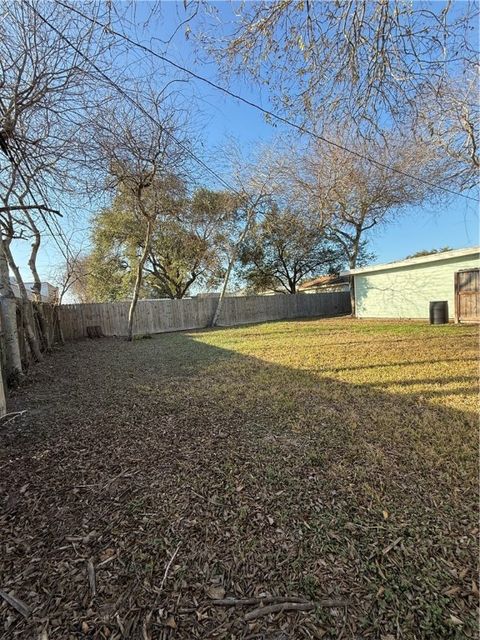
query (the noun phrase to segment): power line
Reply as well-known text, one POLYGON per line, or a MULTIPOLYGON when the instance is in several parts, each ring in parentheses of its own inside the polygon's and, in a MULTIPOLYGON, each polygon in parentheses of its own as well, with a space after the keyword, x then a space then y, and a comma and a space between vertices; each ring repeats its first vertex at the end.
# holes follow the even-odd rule
MULTIPOLYGON (((40 209, 40 214, 49 232, 57 245, 63 256, 68 262, 69 258, 73 255, 64 236, 63 231, 56 218, 53 218, 53 223, 59 233, 55 234, 48 220, 40 209), (57 234, 63 241, 66 253, 60 243, 57 239, 57 234)), ((16 146, 24 162, 30 177, 38 192, 45 201, 45 197, 32 169, 26 156, 19 144, 15 141, 16 146)), ((35 203, 36 201, 31 189, 28 187, 30 193, 35 203)), ((20 171, 18 164, 16 168, 20 171)))
POLYGON ((147 118, 157 126, 160 126, 171 139, 186 153, 195 161, 219 181, 224 187, 242 197, 241 193, 233 187, 227 181, 195 154, 173 134, 166 129, 164 129, 162 124, 155 118, 137 101, 133 98, 117 83, 106 74, 73 43, 50 22, 31 5, 27 2, 25 2, 36 15, 65 42, 93 68, 101 77, 125 98, 144 114, 147 118))
MULTIPOLYGON (((21 179, 34 204, 34 206, 40 213, 41 217, 63 256, 68 263, 69 257, 68 255, 69 249, 67 244, 64 239, 67 254, 64 250, 53 231, 47 218, 43 212, 48 210, 52 212, 59 213, 51 208, 38 204, 37 200, 30 186, 30 183, 25 176, 18 162, 13 154, 9 145, 2 145, 2 150, 12 163, 21 179)), ((14 139, 15 146, 21 155, 29 172, 30 179, 35 185, 39 193, 45 201, 45 199, 34 177, 34 175, 29 166, 26 158, 17 141, 14 139)), ((59 230, 59 237, 62 237, 62 232, 55 217, 53 222, 56 223, 57 230, 59 230)), ((28 208, 30 207, 22 207, 22 209, 28 208)))
POLYGON ((60 0, 55 0, 58 4, 97 25, 113 35, 121 38, 136 47, 150 54, 166 63, 198 80, 253 108, 274 119, 316 139, 356 156, 380 167, 399 174, 426 185, 453 195, 477 202, 478 199, 435 183, 388 165, 322 136, 260 105, 238 94, 179 64, 160 53, 120 32, 115 30, 109 25, 103 24, 97 20, 85 14, 76 8, 64 3, 60 0))
MULTIPOLYGON (((55 216, 53 222, 59 234, 55 234, 50 226, 49 222, 43 211, 61 216, 60 211, 54 209, 44 204, 39 205, 30 186, 30 182, 26 179, 20 166, 13 154, 6 136, 2 135, 2 131, 0 129, 0 147, 3 152, 12 163, 16 169, 25 186, 27 191, 34 202, 34 206, 19 207, 23 210, 34 208, 38 210, 46 227, 50 233, 63 256, 68 261, 69 259, 68 254, 70 250, 62 229, 55 216), (63 240, 67 253, 64 252, 63 248, 57 239, 57 235, 63 240)), ((35 185, 40 196, 47 202, 47 200, 43 195, 35 176, 28 163, 27 157, 21 148, 17 140, 13 137, 13 141, 24 162, 29 173, 29 178, 35 185)), ((0 97, 0 106, 5 115, 6 110, 0 97)))

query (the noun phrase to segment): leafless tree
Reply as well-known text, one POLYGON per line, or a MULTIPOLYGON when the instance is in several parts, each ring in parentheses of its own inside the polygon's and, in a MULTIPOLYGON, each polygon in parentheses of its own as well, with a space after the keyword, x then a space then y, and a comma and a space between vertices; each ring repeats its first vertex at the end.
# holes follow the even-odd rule
POLYGON ((254 160, 247 161, 237 145, 229 143, 223 151, 228 158, 232 180, 236 189, 231 193, 232 205, 230 216, 230 229, 226 235, 225 253, 226 265, 225 272, 216 308, 211 323, 212 328, 217 325, 232 273, 239 258, 240 249, 247 238, 254 222, 264 211, 272 192, 272 178, 271 165, 267 160, 264 150, 260 150, 254 160))
MULTIPOLYGON (((78 54, 53 32, 40 16, 39 9, 64 32, 69 34, 75 46, 99 61, 106 50, 101 38, 95 37, 95 28, 92 24, 84 25, 67 10, 56 3, 19 2, 2 4, 0 24, 0 193, 3 210, 1 221, 3 240, 3 254, 7 262, 7 269, 1 272, 2 279, 0 301, 11 321, 4 322, 4 331, 14 331, 12 293, 9 281, 9 268, 15 275, 24 309, 23 320, 31 352, 38 361, 41 357, 41 349, 35 334, 31 306, 27 304, 27 294, 11 246, 12 239, 32 239, 32 248, 28 264, 34 281, 34 297, 39 301, 41 286, 37 265, 37 258, 44 228, 59 242, 62 232, 52 208, 48 203, 57 187, 67 191, 69 180, 74 174, 72 134, 85 113, 85 100, 95 82, 78 54)), ((48 349, 50 342, 41 307, 38 306, 38 318, 44 347, 48 349)), ((22 371, 17 354, 13 354, 15 371, 22 371)), ((91 11, 99 11, 100 4, 91 3, 91 11)), ((17 338, 12 334, 6 340, 12 344, 17 338)))
MULTIPOLYGON (((30 352, 36 361, 42 361, 42 350, 35 329, 36 324, 34 310, 29 300, 28 294, 19 268, 15 260, 12 250, 12 241, 26 237, 24 224, 26 216, 32 216, 25 201, 28 196, 29 181, 19 181, 19 172, 15 166, 10 171, 0 173, 0 229, 3 242, 3 250, 10 270, 13 274, 20 294, 21 317, 30 352), (3 181, 7 175, 7 182, 3 181)), ((4 307, 2 313, 4 320, 6 315, 11 315, 11 322, 7 321, 7 326, 13 325, 13 316, 18 314, 12 303, 14 296, 12 288, 9 281, 4 283, 3 290, 6 297, 5 301, 0 303, 4 307)), ((15 369, 21 368, 17 360, 15 369)), ((12 358, 17 356, 16 352, 11 354, 12 358)))
MULTIPOLYGON (((420 141, 407 133, 403 135, 379 136, 375 141, 338 133, 334 138, 338 146, 334 147, 325 143, 312 145, 290 160, 291 180, 298 192, 309 212, 319 218, 327 232, 327 236, 341 246, 350 269, 355 269, 367 233, 379 225, 384 224, 396 218, 409 207, 440 199, 443 195, 436 185, 450 181, 450 173, 455 171, 451 158, 438 152, 437 148, 420 141), (354 154, 343 148, 346 138, 354 154), (371 163, 368 158, 375 159, 371 163)), ((354 301, 352 290, 352 306, 354 301)))
MULTIPOLYGON (((33 282, 32 292, 34 301, 41 302, 41 283, 36 264, 41 238, 38 219, 52 214, 57 215, 44 204, 30 204, 33 179, 31 175, 20 177, 21 169, 15 165, 0 174, 0 229, 3 234, 9 267, 14 276, 17 283, 23 308, 22 319, 30 350, 35 360, 40 361, 42 357, 42 350, 48 350, 51 345, 51 337, 48 331, 42 305, 37 305, 34 310, 31 304, 12 248, 12 241, 24 241, 31 240, 31 249, 28 266, 32 274, 33 282), (36 331, 37 321, 40 332, 40 342, 36 336, 36 331)), ((6 292, 10 286, 7 282, 3 287, 6 292)))
POLYGON ((439 146, 441 150, 455 160, 455 180, 461 189, 477 188, 480 165, 480 104, 478 98, 479 84, 478 67, 461 78, 454 79, 450 78, 441 79, 435 87, 426 87, 424 92, 420 95, 417 105, 417 127, 424 140, 434 143, 439 146))
POLYGON ((38 362, 43 359, 41 347, 37 338, 35 329, 36 323, 35 318, 34 309, 29 299, 28 293, 19 268, 12 251, 11 244, 15 237, 15 228, 13 216, 10 214, 2 216, 1 229, 3 236, 3 246, 7 259, 9 268, 13 274, 14 278, 20 294, 22 312, 21 317, 29 348, 34 359, 38 362))
MULTIPOLYGON (((36 261, 46 233, 57 245, 69 264, 76 259, 61 223, 48 205, 51 200, 67 205, 85 184, 77 179, 91 164, 93 150, 89 136, 88 118, 98 105, 108 101, 112 87, 109 77, 113 76, 119 88, 117 99, 130 81, 119 54, 128 48, 125 42, 113 40, 109 31, 99 26, 104 23, 122 22, 130 4, 120 5, 113 10, 110 4, 95 0, 82 7, 83 15, 74 11, 68 3, 60 1, 46 3, 26 0, 18 3, 3 3, 0 9, 0 183, 2 190, 2 204, 16 214, 4 217, 4 240, 10 237, 31 239, 32 246, 28 265, 32 273, 34 298, 40 299, 41 281, 36 261)), ((50 337, 46 329, 42 311, 39 306, 39 320, 45 346, 50 347, 50 337)), ((8 278, 1 287, 6 297, 12 298, 8 278)), ((19 272, 10 251, 10 268, 19 272)))
POLYGON ((225 14, 207 4, 202 23, 196 22, 196 33, 208 53, 214 56, 224 77, 247 77, 266 90, 276 109, 320 134, 339 122, 354 126, 365 138, 379 130, 397 129, 416 119, 422 109, 424 118, 432 123, 441 103, 442 119, 431 140, 452 152, 464 173, 474 174, 478 168, 473 153, 457 153, 459 146, 471 150, 478 147, 478 120, 474 120, 478 96, 478 2, 440 2, 432 3, 374 0, 358 0, 354 2, 298 2, 291 0, 268 0, 256 2, 241 2, 233 13, 225 14), (474 91, 464 91, 464 84, 474 83, 474 91))
POLYGON ((70 252, 68 259, 51 269, 49 277, 52 283, 58 287, 57 304, 62 304, 66 296, 70 294, 77 302, 82 303, 90 302, 86 290, 86 283, 88 275, 87 266, 81 249, 76 249, 70 252))
POLYGON ((150 252, 152 236, 156 220, 163 215, 176 215, 179 204, 179 196, 183 195, 184 181, 179 177, 185 166, 188 145, 178 119, 178 113, 163 95, 150 91, 146 94, 139 91, 135 99, 141 110, 123 100, 113 104, 108 111, 104 108, 102 120, 92 123, 99 162, 107 178, 109 188, 120 191, 145 230, 144 242, 137 260, 135 280, 129 312, 127 338, 133 340, 133 321, 142 281, 145 263, 150 252))

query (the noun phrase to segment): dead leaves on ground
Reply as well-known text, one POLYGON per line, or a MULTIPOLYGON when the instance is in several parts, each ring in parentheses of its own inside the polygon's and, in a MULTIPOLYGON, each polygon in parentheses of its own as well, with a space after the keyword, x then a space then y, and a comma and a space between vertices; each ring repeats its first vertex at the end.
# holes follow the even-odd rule
POLYGON ((178 334, 130 344, 112 340, 71 344, 35 369, 34 379, 14 393, 17 410, 30 409, 0 433, 0 536, 2 563, 0 587, 9 597, 0 604, 0 637, 35 640, 138 640, 215 640, 349 638, 380 639, 474 637, 479 591, 474 566, 477 551, 475 457, 469 448, 476 430, 463 395, 449 395, 445 403, 428 378, 456 374, 461 384, 470 376, 471 328, 447 332, 445 341, 427 340, 428 327, 396 334, 387 326, 375 333, 375 323, 321 322, 285 323, 196 334, 178 334), (124 371, 141 371, 141 389, 124 371), (305 610, 287 609, 287 603, 305 605, 305 610), (42 380, 42 367, 48 367, 49 379, 42 380), (436 362, 448 353, 449 363, 436 362))

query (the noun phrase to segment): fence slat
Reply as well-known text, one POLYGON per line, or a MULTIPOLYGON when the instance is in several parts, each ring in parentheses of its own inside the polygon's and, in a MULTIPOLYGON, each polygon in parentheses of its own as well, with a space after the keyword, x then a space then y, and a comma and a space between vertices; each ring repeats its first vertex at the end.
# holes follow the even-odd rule
MULTIPOLYGON (((218 323, 219 326, 230 326, 291 318, 312 317, 327 317, 351 313, 349 292, 330 292, 328 293, 234 297, 225 299, 218 323)), ((137 306, 134 323, 134 335, 205 328, 209 325, 217 304, 217 298, 195 298, 180 300, 140 300, 137 306)), ((99 325, 106 336, 124 336, 127 332, 129 301, 125 302, 60 305, 59 316, 64 338, 70 340, 87 336, 86 326, 99 325)))

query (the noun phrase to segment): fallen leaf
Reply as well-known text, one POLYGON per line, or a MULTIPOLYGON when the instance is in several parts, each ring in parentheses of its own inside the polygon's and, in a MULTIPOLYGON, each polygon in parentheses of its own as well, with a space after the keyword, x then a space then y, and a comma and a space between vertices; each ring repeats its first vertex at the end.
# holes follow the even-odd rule
POLYGON ((225 589, 221 586, 210 586, 206 591, 207 596, 211 599, 214 600, 218 600, 224 598, 225 594, 225 589))
POLYGON ((175 629, 177 628, 177 625, 175 619, 172 615, 169 615, 166 620, 165 625, 166 626, 170 628, 175 629))
POLYGON ((106 560, 107 559, 111 557, 115 554, 115 550, 112 548, 108 548, 103 551, 102 552, 99 557, 100 561, 106 560))
POLYGON ((451 596, 455 595, 460 592, 460 587, 458 586, 451 586, 444 590, 443 593, 444 595, 451 596))
POLYGON ((455 625, 463 625, 463 624, 462 620, 461 620, 455 616, 451 614, 450 617, 450 621, 455 625))

